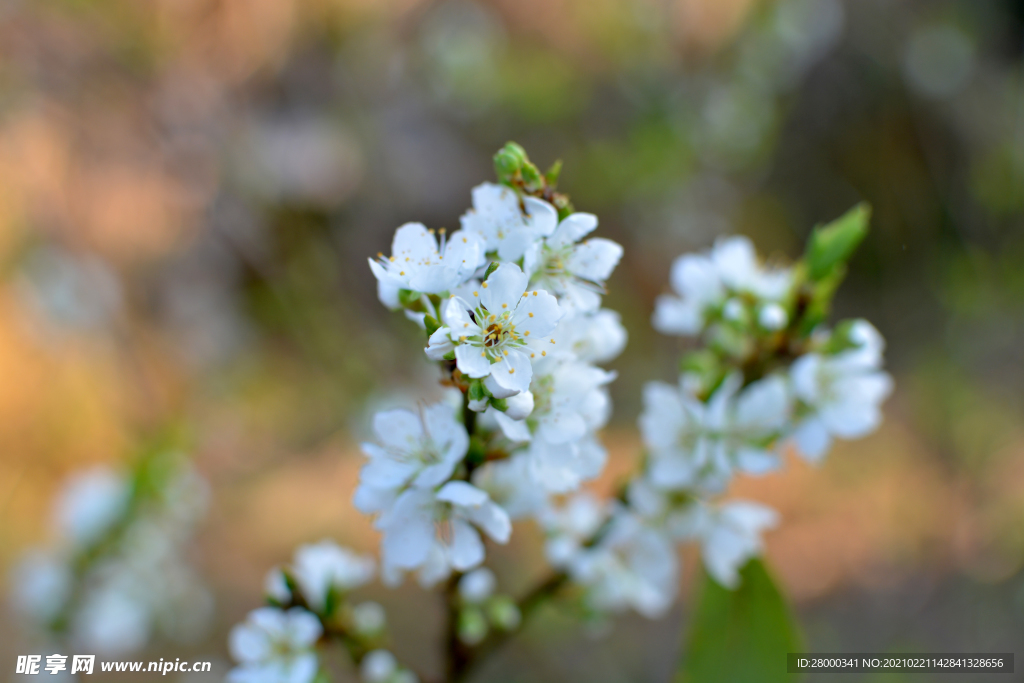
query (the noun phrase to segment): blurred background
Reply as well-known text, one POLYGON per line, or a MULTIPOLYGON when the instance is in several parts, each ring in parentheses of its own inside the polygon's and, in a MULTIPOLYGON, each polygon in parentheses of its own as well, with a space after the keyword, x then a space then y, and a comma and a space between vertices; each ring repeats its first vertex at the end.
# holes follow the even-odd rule
MULTIPOLYGON (((626 247, 605 305, 621 311, 630 336, 613 389, 616 415, 605 436, 613 457, 603 487, 628 468, 639 450, 635 424, 643 382, 671 377, 683 342, 653 334, 648 319, 674 256, 710 245, 718 234, 747 233, 771 259, 797 258, 810 229, 866 198, 874 207, 873 229, 838 297, 836 316, 866 316, 884 333, 897 389, 878 435, 836 450, 819 469, 791 462, 782 475, 740 482, 735 493, 777 506, 785 521, 768 539, 768 561, 796 606, 811 651, 1007 652, 1024 639, 1024 1, 1001 0, 0 0, 0 569, 7 579, 0 614, 1 676, 12 676, 14 657, 40 644, 16 609, 19 584, 10 571, 26 549, 52 541, 52 500, 69 474, 98 463, 128 468, 151 437, 172 425, 187 433, 191 461, 209 484, 208 510, 185 551, 212 595, 210 619, 183 644, 154 641, 143 657, 213 659, 214 673, 182 680, 220 680, 227 671, 226 630, 260 602, 262 577, 299 543, 329 538, 372 552, 377 535, 350 504, 370 412, 438 392, 417 328, 379 305, 366 257, 387 249, 395 227, 409 220, 452 229, 470 202, 470 187, 493 178, 490 157, 508 139, 523 144, 539 166, 563 159, 562 185, 579 209, 600 215, 599 233, 626 247)), ((681 605, 661 622, 624 617, 605 640, 593 640, 564 615, 543 614, 482 681, 669 681, 691 603, 685 590, 681 605)), ((439 671, 438 599, 409 585, 395 592, 367 591, 389 608, 397 654, 426 673, 439 671)), ((541 568, 537 533, 525 527, 495 556, 497 572, 514 591, 541 568)))

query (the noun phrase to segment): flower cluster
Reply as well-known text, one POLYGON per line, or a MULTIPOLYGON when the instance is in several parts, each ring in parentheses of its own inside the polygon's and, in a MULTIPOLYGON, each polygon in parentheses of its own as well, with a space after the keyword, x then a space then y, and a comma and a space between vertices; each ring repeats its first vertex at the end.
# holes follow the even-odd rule
MULTIPOLYGON (((489 651, 486 642, 514 630, 540 598, 569 587, 595 619, 630 608, 650 618, 663 614, 675 600, 679 581, 678 544, 698 544, 708 574, 725 587, 736 587, 742 566, 762 551, 762 533, 778 523, 778 515, 763 504, 722 498, 735 474, 764 475, 782 467, 787 449, 819 462, 835 439, 859 438, 876 429, 893 382, 882 369, 883 340, 871 324, 859 319, 825 326, 830 300, 845 272, 845 263, 866 231, 867 211, 862 206, 813 234, 805 256, 791 266, 765 265, 745 237, 722 238, 708 253, 682 256, 671 267, 672 293, 658 298, 652 323, 661 332, 698 338, 701 346, 683 356, 678 380, 646 385, 640 428, 645 449, 638 468, 612 500, 601 500, 581 487, 601 473, 608 455, 597 436, 611 413, 608 386, 616 374, 600 366, 620 354, 627 338, 617 313, 601 307, 605 284, 623 254, 619 244, 591 235, 599 223, 594 215, 578 212, 555 188, 559 166, 542 175, 518 146, 510 142, 494 159, 500 183, 485 183, 472 190, 472 205, 453 234, 407 223, 395 233, 391 254, 370 261, 381 301, 424 327, 426 358, 437 363, 452 401, 380 412, 373 419, 374 438, 361 446, 366 458, 353 502, 381 531, 380 578, 391 586, 413 571, 424 588, 445 582, 449 613, 448 680, 462 680, 476 653, 489 651), (487 540, 504 545, 523 521, 540 526, 553 575, 518 602, 498 591, 496 575, 486 567, 487 540)), ((383 617, 378 606, 350 605, 347 594, 373 575, 372 561, 328 543, 300 548, 291 566, 272 571, 266 587, 272 607, 254 611, 231 639, 240 666, 231 677, 238 683, 268 679, 310 683, 317 673, 315 644, 332 635, 346 644, 367 683, 399 683, 415 679, 382 645, 383 617)))
POLYGON ((511 178, 531 166, 518 146, 509 145, 498 155, 499 173, 504 169, 504 184, 485 183, 472 190, 472 207, 462 216, 460 229, 438 243, 435 232, 411 223, 397 230, 390 255, 370 262, 382 303, 422 322, 428 333, 425 355, 443 365, 447 380, 463 392, 464 411, 442 403, 412 411, 391 410, 374 417, 375 442, 362 445, 367 458, 354 502, 362 512, 377 515, 376 525, 382 532, 382 573, 385 581, 397 582, 405 571, 416 570, 424 586, 479 566, 486 559, 482 535, 500 544, 509 541, 512 520, 540 513, 554 495, 571 492, 601 472, 607 455, 595 436, 610 413, 606 386, 616 375, 597 366, 617 356, 627 339, 617 314, 600 306, 605 284, 622 255, 622 248, 610 240, 590 236, 599 223, 594 215, 576 212, 549 186, 537 193, 511 178))
POLYGON ((212 612, 212 598, 192 567, 183 560, 185 547, 206 506, 207 484, 178 452, 160 452, 143 458, 133 472, 122 472, 106 466, 98 466, 72 475, 55 502, 54 519, 58 538, 53 547, 30 550, 13 571, 15 604, 42 632, 51 637, 66 636, 73 645, 83 650, 115 655, 141 650, 157 635, 183 642, 201 635, 212 612))

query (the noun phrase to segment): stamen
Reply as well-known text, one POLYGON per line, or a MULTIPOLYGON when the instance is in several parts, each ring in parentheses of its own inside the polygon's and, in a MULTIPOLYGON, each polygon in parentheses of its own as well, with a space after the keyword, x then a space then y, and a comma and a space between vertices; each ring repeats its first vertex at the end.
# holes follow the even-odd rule
POLYGON ((487 288, 489 283, 485 282, 481 284, 483 288, 487 288))

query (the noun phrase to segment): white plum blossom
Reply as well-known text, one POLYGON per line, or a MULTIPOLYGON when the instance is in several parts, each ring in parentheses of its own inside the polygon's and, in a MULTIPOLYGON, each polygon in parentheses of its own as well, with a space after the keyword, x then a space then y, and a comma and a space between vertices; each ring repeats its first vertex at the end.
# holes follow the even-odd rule
POLYGON ((387 650, 379 649, 367 653, 360 664, 360 676, 362 683, 417 683, 419 678, 411 671, 400 667, 396 658, 387 650))
POLYGON ((689 535, 701 541, 703 561, 708 573, 724 586, 735 589, 739 582, 739 571, 748 560, 761 554, 763 546, 761 535, 765 530, 775 527, 778 522, 778 515, 772 508, 753 502, 736 500, 727 502, 715 507, 704 505, 694 506, 689 515, 689 535))
POLYGON ((458 591, 463 600, 469 603, 481 603, 488 599, 494 592, 497 581, 493 572, 484 566, 466 574, 459 580, 458 591))
POLYGON ((662 616, 674 601, 678 587, 678 560, 671 540, 662 532, 643 523, 640 518, 627 511, 619 511, 613 518, 606 533, 596 545, 577 554, 568 570, 574 580, 587 588, 587 600, 595 608, 603 611, 620 612, 631 608, 650 619, 662 616))
POLYGON ((497 267, 468 300, 455 295, 443 306, 443 325, 431 335, 426 352, 431 359, 438 361, 453 350, 458 369, 470 378, 490 378, 489 389, 507 392, 501 398, 528 390, 532 376, 532 361, 544 357, 555 344, 549 337, 562 314, 555 298, 547 292, 527 289, 527 277, 517 265, 506 263, 497 267))
POLYGON ((628 337, 627 333, 621 322, 621 316, 615 311, 608 309, 601 309, 590 313, 573 312, 565 315, 560 321, 551 336, 555 339, 561 354, 570 354, 578 360, 593 363, 604 363, 617 357, 625 347, 628 337))
POLYGON ((12 570, 12 584, 14 589, 11 596, 13 605, 34 621, 42 623, 48 622, 57 617, 71 595, 73 588, 73 572, 64 559, 40 550, 32 550, 19 560, 12 570))
POLYGON ((356 507, 364 513, 380 512, 388 507, 405 487, 429 488, 436 487, 448 480, 467 452, 469 437, 462 423, 456 418, 455 409, 447 403, 438 403, 426 407, 417 412, 401 409, 378 412, 374 417, 374 431, 380 443, 363 443, 361 447, 369 459, 362 469, 354 500, 356 507))
POLYGON ((531 286, 547 290, 558 297, 560 305, 566 310, 594 311, 599 308, 605 282, 621 259, 623 249, 619 244, 604 238, 593 238, 583 242, 579 241, 597 227, 597 217, 587 213, 574 213, 562 220, 551 236, 536 241, 525 251, 523 263, 524 270, 530 277, 531 286))
POLYGON ((891 377, 879 369, 884 342, 878 332, 866 321, 860 320, 855 322, 850 331, 851 341, 859 344, 854 348, 834 354, 808 353, 797 359, 789 370, 793 391, 805 409, 805 414, 795 427, 792 438, 799 452, 809 461, 818 461, 828 452, 834 437, 849 439, 861 438, 876 430, 882 420, 880 406, 892 391, 893 385, 891 377))
MULTIPOLYGON (((726 319, 739 319, 742 315, 743 305, 738 298, 729 298, 738 295, 745 295, 769 302, 778 302, 784 298, 792 286, 792 272, 788 269, 769 269, 760 264, 750 240, 741 236, 718 239, 710 253, 701 254, 687 254, 678 258, 673 264, 670 275, 670 281, 675 294, 658 297, 652 324, 661 333, 691 336, 699 334, 705 327, 711 314, 721 307, 726 319)), ((784 325, 785 310, 773 308, 759 311, 761 324, 767 329, 778 329, 784 325)))
POLYGON ((570 443, 554 444, 541 439, 534 439, 523 453, 527 463, 529 473, 536 485, 550 493, 566 493, 576 490, 584 482, 599 476, 607 460, 607 451, 593 435, 588 435, 570 443))
POLYGON ((789 418, 791 402, 784 379, 773 375, 751 384, 740 392, 741 376, 735 374, 728 376, 705 404, 690 392, 685 375, 677 388, 660 382, 649 383, 644 390, 644 412, 640 418, 641 431, 651 456, 651 479, 659 487, 670 489, 700 487, 712 491, 722 490, 735 468, 753 474, 762 474, 778 467, 778 456, 773 450, 773 443, 789 418))
POLYGON ((265 576, 263 586, 265 595, 270 599, 278 603, 283 604, 289 602, 292 597, 291 591, 289 587, 284 573, 280 567, 275 567, 265 576))
POLYGON ((391 507, 378 518, 375 526, 383 532, 382 547, 382 560, 386 572, 392 574, 397 570, 410 570, 426 566, 434 552, 434 561, 443 561, 445 567, 461 571, 472 569, 483 561, 485 552, 478 528, 496 542, 505 544, 511 535, 511 524, 508 514, 490 499, 487 493, 463 481, 449 481, 437 491, 422 489, 409 489, 402 493, 391 507))
POLYGON ((507 413, 497 413, 495 417, 507 437, 515 441, 528 441, 534 436, 551 444, 563 444, 579 440, 585 435, 602 427, 607 419, 609 401, 604 387, 616 378, 616 374, 584 363, 548 357, 536 363, 531 388, 533 408, 527 421, 516 421, 507 413))
POLYGON ((318 661, 314 646, 322 634, 322 624, 312 613, 297 607, 284 611, 270 606, 252 611, 246 621, 234 627, 229 638, 229 645, 232 656, 240 665, 229 672, 226 680, 230 683, 310 683, 317 675, 318 661))
POLYGON ((558 225, 557 210, 546 201, 530 196, 520 197, 516 191, 508 187, 492 183, 483 183, 472 190, 473 208, 461 217, 461 226, 464 232, 478 234, 484 239, 486 252, 495 252, 502 261, 510 262, 519 260, 534 242, 553 233, 558 225))
POLYGON ((378 295, 382 303, 393 309, 400 307, 399 291, 403 289, 430 294, 440 294, 451 290, 467 281, 485 261, 483 239, 473 232, 457 231, 446 239, 443 229, 439 243, 433 230, 428 230, 422 223, 407 223, 399 228, 394 235, 391 257, 379 255, 377 260, 369 259, 370 267, 378 283, 378 295))
POLYGON ((531 468, 531 463, 525 454, 517 453, 506 459, 488 462, 477 468, 472 474, 472 483, 477 487, 487 492, 491 499, 505 510, 512 520, 532 515, 541 509, 547 501, 546 491, 536 484, 531 468))
POLYGON ((124 476, 107 466, 98 466, 73 475, 66 483, 56 503, 55 515, 57 527, 68 540, 80 547, 95 543, 119 520, 126 510, 130 495, 130 489, 124 476))
POLYGON ((545 552, 548 560, 553 566, 561 568, 568 567, 582 550, 586 541, 596 533, 609 517, 609 506, 599 501, 590 493, 581 493, 572 497, 560 507, 550 507, 543 510, 538 514, 538 521, 546 533, 545 552))
POLYGON ((292 567, 294 577, 308 605, 318 614, 326 611, 329 593, 333 590, 342 595, 370 581, 374 574, 374 562, 371 557, 358 554, 329 540, 324 540, 319 543, 300 546, 296 551, 292 567))

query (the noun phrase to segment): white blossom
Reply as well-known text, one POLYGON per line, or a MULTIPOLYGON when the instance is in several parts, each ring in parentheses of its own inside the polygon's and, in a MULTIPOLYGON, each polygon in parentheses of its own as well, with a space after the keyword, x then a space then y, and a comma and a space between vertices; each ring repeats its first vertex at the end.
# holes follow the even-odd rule
POLYGON ((385 629, 387 621, 386 612, 381 604, 371 601, 367 601, 355 605, 352 609, 352 621, 355 632, 363 636, 374 636, 380 634, 385 629))
POLYGON ((442 561, 444 567, 464 571, 474 568, 483 561, 485 550, 477 527, 498 543, 506 543, 511 533, 511 523, 507 513, 490 499, 487 493, 464 481, 450 481, 437 491, 421 489, 408 489, 399 496, 392 507, 378 518, 376 525, 383 533, 382 546, 382 560, 388 572, 413 569, 425 566, 435 552, 434 562, 442 561))
POLYGON ((593 238, 583 242, 579 241, 597 227, 597 216, 585 213, 575 213, 563 219, 551 236, 536 241, 525 251, 523 265, 525 271, 530 277, 531 286, 547 290, 558 297, 560 305, 566 310, 594 311, 600 307, 605 282, 620 260, 623 252, 622 247, 613 241, 603 238, 593 238))
POLYGON ((360 446, 369 459, 362 469, 354 500, 356 507, 364 513, 380 512, 388 507, 404 487, 430 488, 439 486, 448 479, 466 454, 470 439, 463 425, 456 417, 455 409, 447 403, 437 403, 426 407, 417 412, 400 409, 380 412, 374 416, 374 431, 380 443, 365 443, 360 446))
POLYGON ((674 601, 678 587, 678 561, 675 550, 669 538, 658 530, 644 524, 640 518, 626 511, 620 511, 613 518, 608 530, 595 546, 577 554, 570 566, 569 571, 574 580, 587 588, 587 599, 594 608, 617 613, 630 608, 651 619, 664 614, 674 601))
POLYGON ((484 243, 480 236, 472 232, 456 231, 447 240, 442 229, 440 243, 433 232, 420 223, 408 223, 398 228, 394 236, 391 257, 379 255, 377 260, 369 259, 370 267, 378 283, 378 294, 382 303, 393 309, 400 307, 399 291, 403 289, 430 294, 439 294, 450 290, 467 281, 484 262, 484 243))
POLYGON ((828 452, 834 437, 852 439, 863 437, 876 430, 882 420, 880 406, 892 391, 893 385, 891 377, 879 369, 884 342, 876 330, 866 321, 860 320, 855 323, 850 332, 851 339, 859 346, 833 355, 809 353, 796 360, 789 371, 793 390, 806 412, 795 427, 792 438, 801 454, 810 461, 818 461, 828 452))
POLYGON ((584 482, 599 476, 607 460, 607 451, 593 435, 588 435, 576 441, 560 444, 553 444, 542 439, 534 439, 522 454, 526 460, 529 474, 537 486, 550 493, 566 493, 576 490, 584 482))
POLYGON ((560 321, 551 336, 556 341, 561 353, 570 354, 578 360, 591 363, 604 363, 617 357, 625 347, 628 337, 627 333, 621 322, 621 316, 615 311, 608 309, 601 309, 590 313, 574 312, 565 315, 560 321))
POLYGON ((777 525, 779 515, 773 510, 763 505, 746 501, 729 501, 716 507, 701 505, 692 507, 689 517, 689 535, 701 541, 703 560, 708 573, 724 586, 734 589, 739 583, 739 571, 747 561, 761 553, 763 546, 761 535, 764 531, 777 525))
POLYGON ((644 412, 640 418, 640 427, 651 456, 651 479, 657 486, 672 489, 699 487, 714 491, 723 489, 734 468, 755 474, 762 474, 778 466, 778 457, 772 449, 774 440, 789 418, 790 400, 784 379, 773 375, 753 383, 739 392, 742 381, 738 373, 728 377, 705 404, 690 392, 683 377, 678 388, 659 382, 648 383, 644 392, 644 412))
POLYGON ((458 589, 461 598, 468 603, 482 603, 493 594, 496 586, 496 578, 493 572, 485 567, 481 567, 466 574, 459 580, 458 589))
MULTIPOLYGON (((657 300, 653 321, 654 328, 666 334, 695 335, 701 332, 716 309, 724 306, 723 317, 735 319, 742 315, 741 301, 729 298, 734 295, 746 295, 763 301, 777 302, 784 298, 792 286, 792 272, 788 269, 769 269, 759 263, 753 245, 747 237, 735 236, 718 240, 711 251, 705 254, 687 254, 677 259, 672 266, 670 281, 675 294, 662 296, 657 300)), ((772 309, 765 318, 766 328, 772 329, 769 325, 779 323, 778 310, 772 309)))
POLYGON ((308 605, 316 612, 321 613, 326 610, 329 593, 333 590, 343 594, 372 580, 374 573, 374 562, 371 557, 358 554, 329 540, 324 540, 319 543, 300 546, 296 551, 292 567, 294 577, 308 605))
POLYGON ((506 263, 501 265, 466 299, 455 295, 443 306, 443 325, 430 337, 426 353, 432 360, 440 360, 453 350, 459 371, 471 378, 484 378, 490 376, 493 388, 504 390, 508 396, 528 390, 532 376, 532 361, 544 357, 555 344, 549 337, 562 314, 554 297, 546 292, 538 290, 527 290, 527 277, 517 265, 506 263))
POLYGON ((520 198, 516 191, 510 188, 492 183, 483 183, 472 190, 473 208, 461 217, 462 231, 479 234, 483 238, 487 252, 496 251, 500 259, 507 262, 517 261, 536 240, 551 235, 558 225, 557 212, 553 206, 544 200, 528 196, 520 198))
POLYGON ((577 441, 585 435, 602 427, 608 417, 609 399, 603 387, 615 379, 615 373, 575 361, 552 358, 537 362, 531 384, 533 408, 528 421, 516 421, 506 413, 497 413, 495 417, 507 437, 515 441, 528 441, 534 436, 554 445, 577 441))
POLYGON ((386 650, 379 649, 367 653, 360 664, 360 674, 364 683, 388 683, 398 670, 398 663, 393 654, 386 650))
POLYGON ((560 507, 550 507, 543 510, 538 514, 538 520, 546 534, 545 552, 549 562, 555 567, 564 568, 569 566, 583 548, 586 541, 590 539, 606 521, 609 515, 609 506, 599 501, 591 493, 581 493, 572 497, 560 507))
POLYGON ((86 546, 99 540, 120 518, 125 512, 130 494, 128 483, 123 476, 107 466, 97 466, 74 475, 68 480, 58 498, 55 513, 57 526, 68 539, 77 546, 86 546))
POLYGON ((289 602, 292 597, 285 575, 280 567, 275 567, 265 576, 263 585, 265 595, 269 598, 279 603, 283 604, 289 602))
POLYGON ((229 645, 232 656, 240 665, 227 674, 227 683, 310 683, 316 676, 319 661, 313 647, 322 634, 322 627, 319 620, 310 612, 297 607, 285 611, 267 606, 250 612, 246 621, 234 627, 230 633, 229 645))
POLYGON ((536 484, 531 469, 531 463, 525 454, 517 453, 506 459, 488 462, 477 468, 472 474, 472 483, 487 493, 493 501, 502 507, 513 520, 534 514, 542 508, 548 500, 545 490, 536 484))
POLYGON ((72 617, 71 632, 74 645, 84 651, 93 651, 112 656, 138 651, 148 642, 152 631, 152 615, 147 605, 136 596, 111 583, 87 594, 82 604, 72 617))
POLYGON ((67 562, 51 553, 33 549, 20 559, 14 567, 11 575, 12 593, 12 603, 23 613, 39 623, 49 622, 57 616, 70 597, 73 589, 73 574, 67 562))

